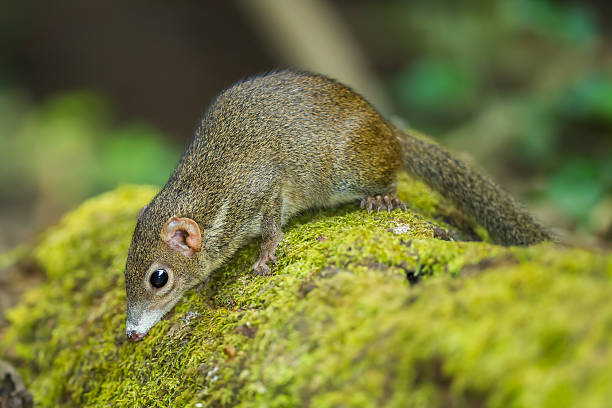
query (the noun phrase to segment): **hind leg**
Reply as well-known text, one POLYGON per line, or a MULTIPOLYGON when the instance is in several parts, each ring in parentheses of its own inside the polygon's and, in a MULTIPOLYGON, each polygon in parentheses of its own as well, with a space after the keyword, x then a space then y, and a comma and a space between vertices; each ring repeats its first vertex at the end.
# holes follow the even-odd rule
POLYGON ((407 210, 405 205, 397 197, 395 193, 391 194, 387 194, 372 196, 367 196, 361 200, 361 208, 365 208, 369 214, 372 210, 376 210, 379 212, 382 210, 386 210, 390 213, 395 209, 400 209, 403 211, 407 210))

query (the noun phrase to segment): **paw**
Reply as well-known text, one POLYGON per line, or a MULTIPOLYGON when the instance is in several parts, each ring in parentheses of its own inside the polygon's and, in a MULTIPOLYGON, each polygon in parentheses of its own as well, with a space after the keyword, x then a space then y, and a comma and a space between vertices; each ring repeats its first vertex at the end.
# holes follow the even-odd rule
POLYGON ((273 265, 277 263, 277 258, 274 252, 266 251, 262 251, 259 258, 255 263, 252 268, 254 273, 259 276, 265 276, 270 275, 270 267, 266 264, 270 261, 273 265))
POLYGON ((382 210, 387 210, 389 213, 395 209, 400 209, 403 211, 407 210, 406 206, 394 195, 378 195, 374 197, 369 196, 361 200, 361 208, 365 208, 369 214, 374 208, 379 212, 382 210))
POLYGON ((265 263, 260 263, 259 261, 254 264, 252 269, 256 276, 266 276, 270 275, 270 267, 265 263))

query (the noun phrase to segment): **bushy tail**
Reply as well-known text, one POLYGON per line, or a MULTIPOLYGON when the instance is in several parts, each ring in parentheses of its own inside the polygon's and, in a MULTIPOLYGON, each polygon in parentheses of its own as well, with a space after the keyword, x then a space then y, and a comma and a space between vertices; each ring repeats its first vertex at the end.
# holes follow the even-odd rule
POLYGON ((525 208, 486 176, 450 155, 447 151, 435 143, 425 140, 414 131, 402 132, 395 128, 397 134, 404 151, 404 165, 407 171, 423 181, 454 202, 457 207, 475 217, 478 222, 487 229, 492 238, 497 242, 506 245, 527 245, 549 240, 554 237, 528 213, 525 208))

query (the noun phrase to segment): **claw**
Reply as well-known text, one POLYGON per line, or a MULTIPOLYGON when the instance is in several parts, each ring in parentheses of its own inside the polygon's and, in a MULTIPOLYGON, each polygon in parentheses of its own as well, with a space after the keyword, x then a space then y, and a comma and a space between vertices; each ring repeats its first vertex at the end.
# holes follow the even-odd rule
POLYGON ((407 207, 394 195, 387 194, 383 196, 379 195, 366 197, 361 200, 361 208, 365 208, 369 214, 374 208, 379 212, 386 209, 389 214, 395 209, 399 209, 403 211, 407 211, 407 207))
POLYGON ((254 271, 256 275, 263 276, 269 275, 270 268, 264 263, 257 261, 253 266, 253 271, 254 271))
POLYGON ((370 212, 371 213, 373 206, 373 201, 372 197, 368 197, 364 200, 366 200, 366 209, 369 215, 370 212))

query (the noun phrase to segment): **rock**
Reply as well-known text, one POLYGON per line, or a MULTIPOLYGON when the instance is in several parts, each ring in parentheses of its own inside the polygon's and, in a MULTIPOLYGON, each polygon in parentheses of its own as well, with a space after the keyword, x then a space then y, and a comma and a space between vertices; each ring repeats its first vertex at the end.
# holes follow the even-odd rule
POLYGON ((356 204, 308 213, 290 221, 277 254, 280 260, 271 277, 254 276, 249 270, 259 251, 256 240, 235 255, 229 263, 218 270, 201 292, 194 289, 139 344, 125 340, 125 295, 123 268, 137 212, 154 194, 154 188, 127 186, 87 201, 42 236, 37 246, 26 254, 46 272, 47 280, 26 293, 16 307, 6 312, 10 325, 0 343, 0 352, 19 359, 23 377, 40 406, 121 406, 308 407, 484 406, 601 407, 612 401, 612 254, 543 244, 529 248, 506 248, 490 244, 481 228, 474 224, 450 225, 440 220, 458 219, 455 208, 421 184, 402 176, 399 195, 411 209, 407 212, 367 214, 356 204), (440 238, 436 228, 455 232, 450 242, 440 238), (408 225, 402 233, 387 231, 397 225, 408 225), (467 240, 479 236, 484 242, 462 242, 462 233, 467 240))
POLYGON ((25 388, 22 379, 13 367, 6 362, 0 361, 0 408, 33 408, 33 400, 32 396, 25 388))

